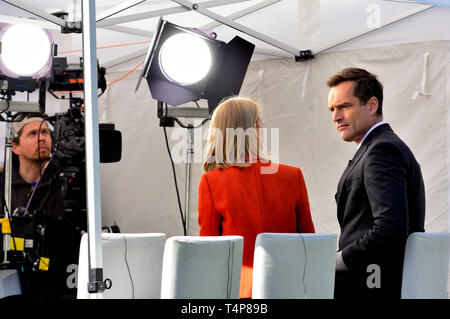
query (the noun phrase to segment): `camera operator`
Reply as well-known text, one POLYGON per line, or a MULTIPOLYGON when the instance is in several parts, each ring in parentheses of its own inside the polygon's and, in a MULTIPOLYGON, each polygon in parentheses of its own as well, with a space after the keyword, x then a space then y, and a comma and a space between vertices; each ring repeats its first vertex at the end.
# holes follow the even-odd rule
MULTIPOLYGON (((29 113, 21 121, 13 123, 13 133, 14 137, 12 149, 13 153, 12 174, 11 205, 8 209, 12 218, 12 237, 14 237, 14 219, 27 219, 32 221, 33 237, 32 253, 24 253, 23 261, 18 261, 20 265, 19 272, 23 295, 41 298, 70 296, 76 292, 70 291, 66 284, 66 269, 68 264, 78 262, 73 257, 78 246, 73 244, 74 240, 73 226, 64 215, 64 201, 59 173, 60 169, 51 162, 52 140, 51 132, 45 115, 38 113, 29 113)), ((2 175, 2 186, 0 190, 2 195, 2 215, 4 211, 4 183, 2 175)))

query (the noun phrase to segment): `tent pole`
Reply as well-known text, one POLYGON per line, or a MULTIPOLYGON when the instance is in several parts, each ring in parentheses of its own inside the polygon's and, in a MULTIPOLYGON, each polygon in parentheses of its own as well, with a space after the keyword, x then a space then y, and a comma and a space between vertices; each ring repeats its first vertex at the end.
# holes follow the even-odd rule
POLYGON ((98 24, 98 22, 118 13, 119 13, 143 2, 145 2, 145 0, 131 0, 123 3, 107 10, 98 16, 96 21, 98 24))
POLYGON ((86 178, 88 225, 89 278, 88 289, 94 298, 101 298, 104 289, 103 278, 103 268, 101 234, 101 208, 99 144, 98 105, 98 76, 96 50, 95 0, 83 0, 82 5, 82 23, 83 63, 84 84, 85 114, 85 133, 86 141, 85 145, 86 157, 86 178))
POLYGON ((22 1, 16 0, 0 0, 18 8, 33 14, 53 23, 58 25, 62 27, 66 27, 66 21, 53 15, 41 10, 34 7, 22 1))
POLYGON ((224 24, 234 29, 244 33, 266 43, 288 52, 296 56, 300 56, 301 52, 297 49, 279 41, 247 27, 232 20, 217 14, 211 11, 206 9, 200 4, 195 4, 189 1, 185 0, 172 0, 172 1, 182 5, 189 9, 199 13, 224 24))
MULTIPOLYGON (((256 4, 225 17, 232 20, 234 20, 240 18, 254 12, 281 1, 282 0, 266 0, 264 1, 256 4)), ((221 25, 223 24, 217 21, 214 21, 210 23, 199 27, 199 29, 204 30, 212 29, 221 25)))
MULTIPOLYGON (((191 10, 181 5, 180 6, 156 10, 119 17, 112 18, 99 20, 97 23, 97 27, 103 27, 141 20, 146 19, 164 16, 174 14, 186 12, 191 10)), ((207 8, 243 2, 248 0, 213 0, 211 1, 206 1, 201 4, 203 8, 207 8)))

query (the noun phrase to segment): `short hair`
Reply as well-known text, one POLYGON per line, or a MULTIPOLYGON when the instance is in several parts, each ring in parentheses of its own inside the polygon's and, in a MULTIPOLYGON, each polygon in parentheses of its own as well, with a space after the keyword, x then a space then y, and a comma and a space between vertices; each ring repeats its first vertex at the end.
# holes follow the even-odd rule
POLYGON ((23 128, 28 124, 35 121, 34 120, 34 118, 37 122, 40 118, 43 123, 46 120, 47 116, 45 113, 27 113, 23 119, 22 120, 18 122, 14 122, 12 126, 13 128, 13 135, 14 135, 13 139, 13 143, 15 144, 19 144, 20 136, 21 136, 23 132, 23 128), (30 121, 30 119, 33 119, 33 121, 30 121))
POLYGON ((376 97, 378 101, 377 115, 382 116, 383 92, 383 86, 377 78, 377 76, 371 73, 364 69, 358 68, 345 68, 328 79, 327 84, 330 89, 331 88, 336 86, 343 82, 348 81, 354 82, 354 90, 353 95, 359 99, 361 105, 366 104, 371 97, 376 97))
POLYGON ((236 167, 247 167, 251 165, 252 160, 259 156, 259 140, 254 131, 253 127, 261 118, 261 106, 250 99, 241 97, 232 97, 221 102, 214 111, 211 120, 206 148, 206 156, 202 166, 204 172, 219 168, 236 167))

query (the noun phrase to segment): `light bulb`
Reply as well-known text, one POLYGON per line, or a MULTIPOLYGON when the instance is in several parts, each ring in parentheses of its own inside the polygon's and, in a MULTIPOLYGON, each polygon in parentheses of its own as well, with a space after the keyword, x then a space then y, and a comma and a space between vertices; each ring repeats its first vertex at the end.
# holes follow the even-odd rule
POLYGON ((168 38, 162 45, 159 55, 159 63, 164 75, 170 80, 178 83, 182 85, 188 85, 193 84, 203 79, 208 73, 210 69, 212 60, 210 49, 204 40, 197 36, 186 33, 179 33, 168 38))
POLYGON ((4 65, 10 73, 5 70, 8 76, 12 76, 16 75, 23 76, 33 76, 40 77, 50 69, 48 62, 51 55, 51 42, 49 37, 45 31, 38 27, 18 24, 19 25, 13 25, 5 30, 1 39, 2 45, 2 51, 0 57, 4 65))

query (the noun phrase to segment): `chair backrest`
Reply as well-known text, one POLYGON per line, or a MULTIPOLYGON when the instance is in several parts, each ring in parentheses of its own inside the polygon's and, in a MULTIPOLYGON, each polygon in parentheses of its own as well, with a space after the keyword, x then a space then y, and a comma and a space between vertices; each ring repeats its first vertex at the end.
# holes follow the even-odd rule
POLYGON ((288 233, 261 233, 256 237, 253 272, 252 298, 257 299, 301 299, 305 298, 312 299, 333 299, 334 289, 337 234, 310 234, 288 233))
MULTIPOLYGON (((103 299, 160 299, 161 284, 162 264, 165 240, 166 236, 162 233, 147 233, 137 234, 115 233, 102 233, 103 277, 103 279, 110 279, 112 283, 111 288, 104 291, 102 295, 103 299)), ((88 279, 88 235, 84 234, 81 240, 78 271, 77 294, 77 299, 90 299, 92 295, 88 293, 87 289, 88 279)))
POLYGON ((10 296, 17 295, 21 295, 22 293, 20 281, 18 273, 19 272, 15 269, 0 269, 0 299, 3 298, 10 296))
POLYGON ((164 254, 161 293, 161 298, 168 299, 239 299, 240 277, 242 263, 243 245, 243 237, 239 236, 174 236, 166 240, 164 254))
POLYGON ((440 233, 425 233, 417 232, 410 235, 407 240, 405 250, 403 270, 401 296, 402 299, 447 299, 447 288, 449 264, 450 234, 446 232, 440 233))

